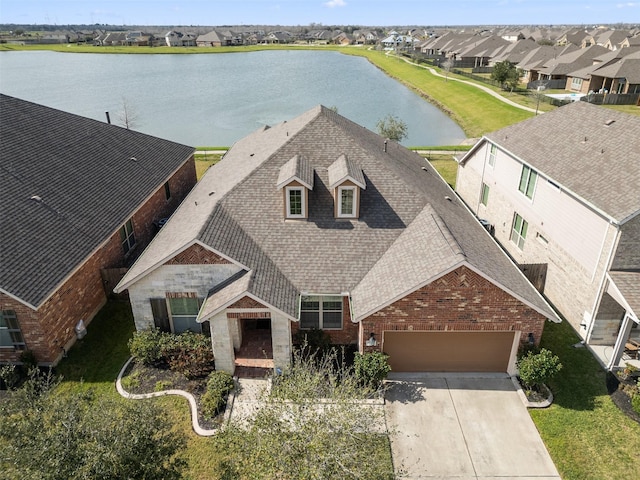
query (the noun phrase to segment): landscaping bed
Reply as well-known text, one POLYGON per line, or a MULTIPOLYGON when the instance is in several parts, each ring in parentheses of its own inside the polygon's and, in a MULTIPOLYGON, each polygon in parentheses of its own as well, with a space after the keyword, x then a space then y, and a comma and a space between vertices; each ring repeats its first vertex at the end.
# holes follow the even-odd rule
POLYGON ((202 399, 206 391, 208 377, 202 377, 189 379, 182 373, 168 369, 161 368, 145 365, 134 360, 130 364, 124 374, 122 380, 122 386, 128 393, 137 394, 145 394, 170 390, 181 390, 191 394, 195 398, 198 409, 198 422, 201 427, 208 430, 217 428, 221 426, 223 414, 219 414, 212 418, 204 415, 202 399))
POLYGON ((632 399, 635 396, 640 396, 640 389, 637 384, 639 377, 634 375, 616 375, 609 372, 606 379, 608 391, 612 401, 626 416, 639 423, 640 423, 640 412, 633 408, 632 399))

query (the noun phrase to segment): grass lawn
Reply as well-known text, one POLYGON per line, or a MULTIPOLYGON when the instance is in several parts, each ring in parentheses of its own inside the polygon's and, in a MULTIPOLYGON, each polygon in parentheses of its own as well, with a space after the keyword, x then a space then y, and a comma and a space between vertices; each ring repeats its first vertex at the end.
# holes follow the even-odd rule
POLYGON ((446 154, 434 154, 426 156, 426 157, 433 166, 435 168, 448 184, 455 188, 458 163, 452 158, 452 155, 446 154))
POLYGON ((604 371, 586 348, 573 348, 580 339, 566 321, 560 324, 547 323, 542 339, 542 345, 559 356, 564 368, 550 384, 555 398, 551 408, 530 410, 531 415, 563 480, 608 479, 640 478, 640 425, 627 417, 618 409, 607 394, 604 371))
POLYGON ((194 156, 196 169, 197 179, 200 180, 209 167, 218 162, 222 158, 222 154, 200 154, 196 153, 194 156))

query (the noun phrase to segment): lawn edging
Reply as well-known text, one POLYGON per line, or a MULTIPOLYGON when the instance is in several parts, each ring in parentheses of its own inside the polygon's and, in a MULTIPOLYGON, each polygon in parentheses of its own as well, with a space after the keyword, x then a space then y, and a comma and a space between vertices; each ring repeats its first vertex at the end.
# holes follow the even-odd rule
MULTIPOLYGON (((206 429, 201 427, 198 420, 198 410, 197 403, 194 396, 186 391, 173 389, 143 394, 135 394, 127 392, 122 385, 122 379, 124 374, 134 358, 130 357, 125 363, 119 373, 115 383, 116 389, 122 397, 135 400, 166 396, 167 395, 177 395, 187 399, 190 409, 192 421, 192 427, 195 433, 201 436, 211 436, 217 434, 220 429, 206 429)), ((233 403, 235 396, 232 391, 229 395, 223 419, 223 425, 228 422, 233 403)))
POLYGON ((533 402, 527 399, 527 397, 522 388, 521 385, 516 376, 510 376, 513 383, 517 393, 524 405, 528 408, 547 408, 552 404, 553 400, 553 394, 550 389, 547 388, 549 392, 549 396, 546 400, 537 402, 533 402))

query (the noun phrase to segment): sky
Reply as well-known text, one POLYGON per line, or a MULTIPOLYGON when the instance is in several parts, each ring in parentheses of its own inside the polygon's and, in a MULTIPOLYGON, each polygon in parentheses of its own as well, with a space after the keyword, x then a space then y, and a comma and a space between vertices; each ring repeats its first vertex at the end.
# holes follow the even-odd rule
POLYGON ((31 24, 85 24, 197 26, 236 25, 354 25, 377 26, 411 25, 432 26, 461 25, 580 25, 591 26, 609 23, 640 23, 640 1, 606 0, 212 0, 0 0, 0 23, 31 24))

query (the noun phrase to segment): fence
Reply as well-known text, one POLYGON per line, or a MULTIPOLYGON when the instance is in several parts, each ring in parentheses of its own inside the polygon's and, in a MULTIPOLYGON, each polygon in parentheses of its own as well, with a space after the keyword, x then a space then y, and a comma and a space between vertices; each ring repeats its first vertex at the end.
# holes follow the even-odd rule
POLYGON ((543 87, 543 89, 560 89, 564 90, 566 86, 566 79, 557 79, 553 80, 538 80, 527 83, 527 89, 532 89, 536 90, 539 87, 543 87))
POLYGON ((628 94, 617 94, 613 93, 605 94, 596 94, 592 93, 584 96, 579 100, 598 105, 640 105, 640 93, 628 94))
POLYGON ((101 269, 101 274, 102 280, 106 295, 109 297, 118 297, 113 291, 115 287, 124 276, 128 270, 127 268, 110 268, 108 269, 101 269))

